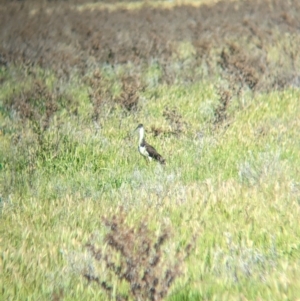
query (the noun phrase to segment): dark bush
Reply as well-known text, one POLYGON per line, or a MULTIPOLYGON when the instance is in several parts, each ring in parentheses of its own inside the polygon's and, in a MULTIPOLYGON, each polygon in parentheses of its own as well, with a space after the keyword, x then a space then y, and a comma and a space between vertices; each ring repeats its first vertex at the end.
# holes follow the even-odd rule
MULTIPOLYGON (((159 235, 154 235, 147 226, 146 221, 142 222, 137 228, 128 226, 125 221, 126 215, 122 209, 119 214, 112 217, 103 219, 104 224, 108 227, 108 232, 105 237, 105 242, 109 248, 97 247, 94 242, 89 242, 86 246, 95 262, 104 262, 107 270, 121 281, 126 281, 129 285, 129 296, 135 300, 163 300, 167 295, 174 280, 181 274, 184 261, 189 255, 191 250, 191 245, 189 245, 181 252, 175 250, 173 255, 171 251, 172 247, 167 243, 171 237, 170 228, 164 227, 159 235), (121 258, 117 260, 117 255, 121 258)), ((110 294, 112 290, 112 284, 105 280, 101 279, 101 276, 95 274, 90 270, 84 272, 84 277, 90 282, 96 282, 105 291, 110 294)), ((126 299, 128 296, 117 295, 119 300, 126 299)))

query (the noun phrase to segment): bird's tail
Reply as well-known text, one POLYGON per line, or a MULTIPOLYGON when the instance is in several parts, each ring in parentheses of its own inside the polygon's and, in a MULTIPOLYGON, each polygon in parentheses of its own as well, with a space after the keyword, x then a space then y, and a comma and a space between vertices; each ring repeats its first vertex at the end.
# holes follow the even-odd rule
POLYGON ((158 158, 157 158, 160 164, 165 165, 166 164, 166 160, 160 155, 159 154, 158 158))
POLYGON ((152 155, 152 158, 159 162, 160 164, 164 165, 166 164, 166 160, 158 153, 155 151, 154 151, 152 155))

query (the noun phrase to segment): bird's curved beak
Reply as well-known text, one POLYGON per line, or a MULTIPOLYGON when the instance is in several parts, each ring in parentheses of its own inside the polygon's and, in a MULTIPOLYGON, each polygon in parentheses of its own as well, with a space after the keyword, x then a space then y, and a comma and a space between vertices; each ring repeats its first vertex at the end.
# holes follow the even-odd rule
POLYGON ((137 126, 133 132, 137 131, 139 128, 139 126, 137 126))
POLYGON ((131 133, 131 135, 134 135, 136 131, 137 131, 139 127, 136 127, 131 133))

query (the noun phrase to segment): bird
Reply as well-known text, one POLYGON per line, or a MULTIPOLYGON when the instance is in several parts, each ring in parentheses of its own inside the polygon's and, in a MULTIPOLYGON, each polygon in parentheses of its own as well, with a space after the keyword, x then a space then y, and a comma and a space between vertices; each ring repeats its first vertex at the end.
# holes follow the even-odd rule
POLYGON ((139 130, 139 139, 138 150, 141 155, 145 157, 146 160, 152 161, 153 159, 159 162, 160 164, 165 165, 166 163, 165 159, 158 153, 154 147, 148 144, 145 140, 144 135, 145 137, 145 132, 143 124, 139 124, 135 130, 139 130))

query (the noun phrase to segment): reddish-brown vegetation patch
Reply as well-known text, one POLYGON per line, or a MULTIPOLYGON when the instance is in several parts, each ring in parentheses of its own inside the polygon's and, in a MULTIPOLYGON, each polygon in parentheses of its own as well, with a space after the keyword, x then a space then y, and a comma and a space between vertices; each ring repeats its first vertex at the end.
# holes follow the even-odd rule
MULTIPOLYGON (((105 237, 107 248, 103 246, 97 247, 95 243, 91 241, 86 246, 90 253, 95 265, 103 262, 109 272, 120 280, 128 283, 130 288, 129 295, 135 300, 151 300, 155 301, 164 300, 164 297, 168 294, 170 287, 176 278, 181 274, 184 261, 189 255, 195 245, 189 244, 180 252, 176 250, 172 257, 166 255, 163 245, 167 244, 171 236, 170 229, 164 227, 161 231, 161 235, 155 236, 149 229, 145 221, 137 227, 130 227, 125 223, 126 215, 122 209, 119 214, 112 217, 103 219, 105 224, 109 230, 105 237)), ((83 276, 90 282, 95 282, 110 295, 112 291, 112 284, 101 275, 97 275, 93 272, 97 269, 93 267, 83 271, 83 276)), ((117 300, 127 300, 128 296, 117 295, 117 300)), ((172 248, 168 248, 170 253, 172 248)))
MULTIPOLYGON (((287 34, 299 34, 300 22, 300 3, 296 0, 289 1, 273 0, 250 0, 241 2, 223 1, 211 6, 204 5, 199 7, 187 6, 178 6, 171 9, 160 9, 147 6, 137 10, 121 10, 111 11, 96 9, 76 10, 76 5, 72 5, 63 1, 36 2, 32 1, 15 1, 3 4, 0 11, 0 19, 1 61, 22 60, 29 60, 40 65, 52 68, 59 72, 81 71, 83 73, 89 68, 100 63, 117 64, 132 62, 135 66, 156 58, 164 67, 174 59, 172 55, 176 53, 177 42, 184 41, 192 43, 196 50, 196 55, 190 67, 198 66, 203 60, 209 68, 215 68, 212 63, 214 56, 218 58, 223 69, 234 73, 253 88, 257 84, 260 75, 268 71, 268 61, 265 56, 270 44, 278 42, 278 33, 282 35, 287 34), (252 46, 244 48, 245 44, 252 46), (231 43, 236 41, 235 46, 231 43)), ((288 57, 291 60, 299 58, 288 57)), ((89 1, 76 1, 80 3, 89 1)))
MULTIPOLYGON (((212 5, 193 6, 185 5, 168 8, 156 8, 146 5, 134 10, 118 9, 111 11, 95 8, 78 9, 77 5, 91 2, 82 0, 70 3, 63 1, 29 1, 2 2, 0 9, 0 65, 4 68, 15 62, 37 65, 52 69, 60 79, 68 80, 74 72, 83 76, 99 69, 104 65, 112 67, 130 63, 131 67, 118 79, 121 87, 121 94, 112 96, 104 81, 95 75, 89 83, 92 89, 90 97, 95 109, 95 119, 99 114, 99 105, 105 99, 120 103, 128 112, 136 109, 139 98, 139 90, 144 87, 143 76, 147 68, 155 63, 160 67, 159 82, 172 83, 177 82, 188 83, 220 75, 229 82, 229 86, 235 88, 229 93, 235 93, 241 89, 247 89, 253 91, 266 91, 283 88, 289 85, 299 85, 300 52, 298 51, 300 26, 300 2, 296 0, 287 1, 273 0, 222 1, 212 5), (192 48, 192 54, 180 55, 180 45, 187 44, 192 48)), ((222 112, 226 106, 225 102, 220 108, 217 119, 225 118, 222 112)))

